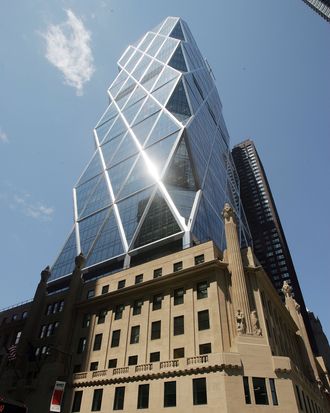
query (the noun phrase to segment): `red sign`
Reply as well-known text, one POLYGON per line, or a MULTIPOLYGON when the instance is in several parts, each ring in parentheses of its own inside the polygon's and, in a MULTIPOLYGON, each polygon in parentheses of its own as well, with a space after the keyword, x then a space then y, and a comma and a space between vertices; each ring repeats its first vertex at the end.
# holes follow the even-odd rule
POLYGON ((56 381, 53 392, 50 407, 50 411, 53 412, 61 412, 61 404, 64 392, 65 384, 67 383, 60 381, 56 381))

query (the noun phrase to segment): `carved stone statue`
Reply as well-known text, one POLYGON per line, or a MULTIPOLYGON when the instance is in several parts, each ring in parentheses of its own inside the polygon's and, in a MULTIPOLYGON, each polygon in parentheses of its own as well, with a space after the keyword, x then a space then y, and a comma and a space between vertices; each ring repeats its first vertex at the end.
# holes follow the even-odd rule
POLYGON ((77 269, 80 269, 84 266, 85 262, 85 258, 83 254, 84 253, 80 253, 79 255, 75 257, 75 264, 77 269))
POLYGON ((245 319, 245 317, 242 311, 241 310, 237 310, 236 315, 236 327, 238 335, 240 335, 245 334, 246 330, 245 319))
POLYGON ((222 212, 222 216, 225 220, 229 220, 231 217, 234 218, 234 211, 232 207, 231 207, 229 203, 225 203, 224 208, 222 212))
POLYGON ((50 268, 48 265, 43 271, 42 269, 41 275, 41 279, 43 282, 47 282, 51 274, 50 269, 50 268))
POLYGON ((292 295, 292 288, 288 283, 287 281, 284 281, 282 289, 282 291, 285 297, 291 297, 292 295))
POLYGON ((255 310, 254 309, 251 313, 251 320, 252 328, 252 332, 254 335, 261 336, 262 334, 262 332, 260 328, 259 321, 257 315, 257 311, 255 310))

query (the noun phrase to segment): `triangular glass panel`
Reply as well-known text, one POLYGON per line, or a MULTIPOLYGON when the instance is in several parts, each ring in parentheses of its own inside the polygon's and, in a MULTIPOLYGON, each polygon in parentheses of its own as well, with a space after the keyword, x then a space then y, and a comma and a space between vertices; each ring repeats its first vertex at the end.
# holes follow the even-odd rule
POLYGON ((125 134, 125 132, 123 132, 115 138, 100 147, 100 148, 102 152, 105 163, 107 168, 109 168, 111 164, 111 162, 117 149, 125 134))
POLYGON ((97 129, 99 127, 110 120, 115 118, 118 114, 118 112, 114 104, 112 102, 108 107, 105 112, 102 116, 100 120, 96 126, 97 129))
POLYGON ((150 97, 148 97, 142 108, 135 119, 134 120, 134 125, 135 125, 154 114, 154 113, 158 113, 161 109, 159 105, 155 100, 150 97))
POLYGON ((152 89, 152 90, 156 90, 169 82, 169 81, 173 79, 177 79, 180 75, 177 71, 167 66, 166 65, 162 73, 156 83, 152 89))
POLYGON ((99 142, 101 142, 105 139, 104 138, 110 129, 117 118, 117 117, 113 118, 112 118, 102 124, 95 129, 96 131, 99 142))
POLYGON ((118 64, 122 67, 126 66, 125 65, 128 61, 134 51, 134 48, 130 46, 124 51, 124 52, 119 61, 118 60, 118 64))
POLYGON ((159 30, 159 34, 161 34, 165 36, 169 35, 169 34, 172 30, 174 26, 178 20, 178 18, 172 17, 168 17, 162 27, 160 31, 159 30))
POLYGON ((151 243, 160 239, 165 238, 176 233, 181 232, 181 229, 160 192, 157 191, 141 227, 134 243, 134 248, 136 248, 151 243))
POLYGON ((187 68, 184 56, 182 50, 180 43, 179 45, 171 58, 168 64, 172 67, 178 70, 183 72, 187 72, 187 68))
POLYGON ((132 76, 134 76, 135 79, 139 81, 141 77, 144 73, 147 68, 151 62, 152 59, 148 56, 144 56, 133 71, 132 76))
POLYGON ((109 212, 109 208, 107 208, 79 222, 79 226, 80 242, 81 250, 85 257, 88 256, 89 250, 97 235, 109 212))
POLYGON ((76 195, 78 217, 80 216, 88 200, 98 183, 101 178, 101 175, 98 176, 92 179, 81 185, 75 189, 76 195))
POLYGON ((128 109, 130 107, 134 104, 142 99, 146 96, 146 92, 140 87, 138 86, 130 97, 125 106, 124 110, 128 109))
POLYGON ((138 49, 133 56, 127 64, 125 68, 129 73, 131 73, 143 55, 138 49))
POLYGON ((157 77, 162 70, 164 66, 160 63, 154 61, 149 68, 148 71, 143 77, 140 82, 143 87, 149 91, 154 84, 156 80, 157 77))
POLYGON ((173 79, 166 84, 154 91, 152 94, 161 105, 164 105, 168 99, 172 92, 175 85, 177 81, 176 77, 175 79, 173 79))
POLYGON ((125 108, 123 112, 123 115, 128 123, 131 124, 136 115, 136 113, 140 110, 146 99, 144 98, 141 99, 128 107, 125 108))
POLYGON ((99 174, 102 170, 103 169, 102 167, 101 160, 99 155, 98 150, 97 150, 91 160, 80 179, 77 185, 78 186, 92 178, 99 174))
POLYGON ((190 117, 191 113, 188 102, 185 92, 182 80, 181 78, 173 93, 166 106, 166 107, 178 120, 183 121, 190 117))
POLYGON ((193 228, 192 232, 199 242, 204 242, 210 240, 210 226, 209 222, 208 215, 203 197, 202 197, 198 205, 197 211, 195 213, 195 219, 193 228))
POLYGON ((150 187, 122 201, 118 202, 118 208, 124 230, 128 244, 130 243, 134 233, 140 221, 151 195, 154 191, 154 187, 150 187))
POLYGON ((102 174, 102 178, 98 183, 93 193, 90 197, 81 215, 81 219, 111 204, 110 192, 105 178, 104 174, 102 174))
POLYGON ((122 108, 130 95, 133 91, 135 88, 137 83, 131 78, 129 78, 122 89, 120 91, 116 97, 115 100, 119 107, 122 108))
POLYGON ((185 77, 184 82, 185 80, 186 89, 193 112, 195 113, 198 109, 202 103, 202 99, 201 98, 193 84, 192 77, 188 78, 189 74, 188 73, 185 77))
POLYGON ((148 32, 145 37, 141 44, 140 43, 139 48, 141 51, 145 51, 146 49, 150 44, 153 39, 154 39, 155 35, 156 34, 148 32))
POLYGON ((105 137, 102 143, 103 144, 113 139, 119 135, 126 130, 126 126, 120 116, 118 116, 118 117, 114 123, 110 130, 105 137))
POLYGON ((126 179, 131 169, 133 164, 136 160, 138 156, 134 156, 120 163, 113 167, 108 170, 108 173, 113 191, 115 197, 126 179))
POLYGON ((74 260, 77 254, 75 227, 74 227, 66 241, 65 244, 51 269, 51 276, 49 281, 71 273, 73 271, 75 264, 74 260))
POLYGON ((192 135, 191 131, 193 130, 193 126, 192 128, 189 128, 187 135, 192 158, 194 167, 195 167, 195 172, 197 176, 200 185, 202 185, 206 169, 207 163, 200 151, 200 143, 198 146, 198 141, 195 142, 195 140, 191 139, 192 135))
POLYGON ((149 134, 153 126, 154 125, 159 114, 159 111, 140 122, 135 124, 132 128, 132 130, 142 146, 149 134))
POLYGON ((87 259, 86 266, 90 266, 96 263, 99 263, 124 253, 124 249, 122 244, 120 235, 115 217, 113 210, 112 210, 97 239, 92 248, 88 258, 87 259))
POLYGON ((179 130, 181 128, 164 112, 162 112, 145 145, 147 147, 179 130))
POLYGON ((162 62, 166 63, 169 58, 172 54, 179 42, 176 40, 171 38, 167 38, 156 56, 157 59, 162 61, 162 62))
POLYGON ((167 185, 166 187, 170 196, 172 200, 179 212, 181 216, 185 218, 186 225, 188 222, 193 204, 195 199, 196 193, 195 191, 187 190, 171 185, 167 185))
POLYGON ((118 75, 117 77, 112 84, 109 89, 109 91, 112 97, 115 97, 124 83, 128 77, 127 73, 123 71, 121 71, 118 75))
POLYGON ((152 175, 152 171, 149 171, 148 167, 145 161, 141 155, 137 162, 134 166, 126 182, 118 195, 118 199, 121 199, 131 194, 141 190, 155 183, 155 180, 152 175))
POLYGON ((129 132, 128 131, 124 138, 121 142, 118 148, 110 165, 109 166, 119 163, 125 159, 126 159, 138 153, 138 148, 133 138, 129 132))
POLYGON ((165 40, 165 38, 161 36, 156 36, 150 46, 145 52, 153 57, 154 57, 165 40))
POLYGON ((178 22, 170 34, 171 37, 181 40, 185 41, 185 38, 182 29, 180 21, 178 21, 178 22))

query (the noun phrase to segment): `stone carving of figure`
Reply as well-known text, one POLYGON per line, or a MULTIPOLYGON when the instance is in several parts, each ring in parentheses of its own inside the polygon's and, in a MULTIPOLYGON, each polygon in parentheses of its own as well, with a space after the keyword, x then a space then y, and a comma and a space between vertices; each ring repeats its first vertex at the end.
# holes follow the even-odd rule
POLYGON ((246 330, 244 313, 240 310, 237 310, 236 315, 236 328, 239 336, 240 335, 245 334, 246 330))
POLYGON ((51 274, 50 269, 50 268, 48 265, 43 271, 42 269, 41 275, 41 279, 43 282, 47 282, 51 274))
POLYGON ((253 310, 251 313, 251 317, 252 331, 254 335, 261 336, 262 334, 262 332, 260 328, 259 321, 258 319, 256 310, 253 310))
POLYGON ((292 288, 287 281, 284 281, 282 289, 282 291, 285 297, 291 297, 292 295, 292 288))
POLYGON ((228 220, 232 217, 234 216, 234 212, 232 208, 229 203, 225 203, 222 213, 222 217, 226 220, 228 220))
POLYGON ((85 264, 85 258, 83 254, 84 253, 80 253, 79 255, 75 257, 75 262, 76 268, 80 270, 85 264))

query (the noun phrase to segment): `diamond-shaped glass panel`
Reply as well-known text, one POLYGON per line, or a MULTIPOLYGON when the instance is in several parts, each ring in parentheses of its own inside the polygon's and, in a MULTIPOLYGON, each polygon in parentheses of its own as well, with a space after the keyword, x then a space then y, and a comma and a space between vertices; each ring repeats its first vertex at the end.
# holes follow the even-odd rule
POLYGON ((161 104, 164 105, 167 101, 177 81, 177 79, 175 78, 173 79, 161 87, 156 90, 152 92, 153 97, 161 104))
POLYGON ((99 174, 102 170, 102 166, 99 154, 97 149, 94 155, 83 174, 80 179, 77 185, 78 186, 99 174))
POLYGON ((162 70, 164 66, 161 63, 154 61, 149 68, 147 73, 145 73, 140 82, 143 87, 149 91, 154 84, 159 74, 162 70))
POLYGON ((158 117, 159 113, 159 111, 158 111, 142 121, 137 123, 133 126, 132 125, 132 130, 134 134, 142 145, 143 145, 158 117))
POLYGON ((132 156, 134 157, 129 158, 114 166, 108 170, 108 174, 110 178, 110 180, 114 195, 116 197, 119 190, 122 186, 129 173, 129 172, 137 158, 137 156, 132 156))
POLYGON ((103 154, 104 159, 107 169, 111 166, 114 155, 115 154, 117 149, 125 134, 125 132, 123 132, 115 138, 100 147, 103 154))
POLYGON ((146 53, 152 56, 152 57, 155 56, 158 51, 165 40, 165 38, 161 36, 156 36, 153 41, 149 47, 146 51, 146 53))
POLYGON ((131 105, 126 107, 123 111, 123 115, 128 123, 131 124, 133 120, 136 116, 137 112, 140 110, 146 99, 147 98, 143 98, 131 105))
POLYGON ((86 256, 88 255, 90 248, 96 237, 98 232, 100 229, 106 218, 109 213, 109 207, 79 222, 80 245, 82 253, 86 256))
POLYGON ((138 148, 133 138, 128 131, 124 138, 121 142, 117 150, 111 163, 113 165, 118 163, 138 153, 138 148))
POLYGON ((159 118, 148 139, 145 145, 147 147, 179 130, 180 128, 176 123, 176 122, 169 117, 165 112, 162 112, 159 118))
POLYGON ((156 56, 157 59, 162 61, 162 62, 166 63, 169 58, 172 54, 178 44, 178 41, 174 39, 170 38, 167 38, 161 48, 158 52, 156 56))
POLYGON ((153 39, 154 39, 155 35, 154 33, 149 33, 151 32, 147 33, 144 39, 140 45, 139 44, 139 48, 141 51, 145 51, 146 49, 150 44, 153 39))
POLYGON ((74 227, 66 242, 61 252, 55 262, 51 270, 51 274, 50 281, 52 280, 71 273, 73 271, 75 263, 74 261, 77 254, 75 230, 75 229, 74 227))
POLYGON ((188 102, 185 92, 182 80, 180 80, 166 106, 166 107, 178 120, 183 121, 192 115, 191 114, 191 113, 188 102))
POLYGON ((79 218, 82 212, 85 207, 88 200, 98 183, 101 178, 101 175, 100 175, 96 177, 79 186, 75 189, 76 193, 77 207, 78 216, 79 218))
POLYGON ((120 116, 118 116, 118 117, 109 131, 105 137, 102 143, 103 144, 115 138, 119 135, 126 130, 126 127, 120 116))
POLYGON ((110 205, 111 201, 109 189, 105 177, 102 173, 102 177, 95 188, 86 205, 82 213, 80 219, 87 216, 109 205, 110 205))

